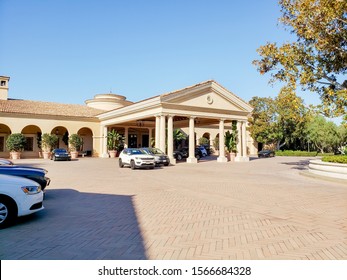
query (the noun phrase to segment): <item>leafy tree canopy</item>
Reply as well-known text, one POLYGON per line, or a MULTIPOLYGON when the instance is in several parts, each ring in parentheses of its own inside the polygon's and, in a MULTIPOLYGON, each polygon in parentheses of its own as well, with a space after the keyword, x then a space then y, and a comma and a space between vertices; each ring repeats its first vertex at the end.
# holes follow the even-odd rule
POLYGON ((271 73, 271 77, 270 83, 277 81, 285 82, 289 88, 295 89, 298 84, 305 90, 316 92, 320 95, 322 102, 321 107, 325 115, 334 116, 339 116, 343 115, 347 121, 347 82, 346 78, 347 68, 347 0, 280 0, 279 3, 281 7, 282 16, 279 20, 286 28, 297 37, 297 41, 285 43, 279 47, 276 43, 268 43, 257 50, 262 58, 253 62, 261 74, 271 73))

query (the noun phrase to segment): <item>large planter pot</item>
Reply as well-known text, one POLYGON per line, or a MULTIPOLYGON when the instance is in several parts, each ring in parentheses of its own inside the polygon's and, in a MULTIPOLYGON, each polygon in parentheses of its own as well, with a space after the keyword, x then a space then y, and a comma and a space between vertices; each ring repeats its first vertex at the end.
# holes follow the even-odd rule
POLYGON ((226 156, 228 161, 234 162, 235 160, 236 154, 232 152, 228 153, 230 152, 226 152, 226 156))
POLYGON ((20 159, 21 157, 21 152, 10 152, 10 155, 11 159, 15 160, 16 159, 20 159))
POLYGON ((110 150, 109 152, 110 158, 115 158, 117 154, 117 151, 115 150, 110 150))
POLYGON ((70 151, 71 157, 71 159, 77 159, 78 157, 78 152, 76 151, 72 151, 71 153, 70 151))
POLYGON ((50 157, 51 153, 49 152, 42 152, 43 158, 44 159, 50 159, 50 157))

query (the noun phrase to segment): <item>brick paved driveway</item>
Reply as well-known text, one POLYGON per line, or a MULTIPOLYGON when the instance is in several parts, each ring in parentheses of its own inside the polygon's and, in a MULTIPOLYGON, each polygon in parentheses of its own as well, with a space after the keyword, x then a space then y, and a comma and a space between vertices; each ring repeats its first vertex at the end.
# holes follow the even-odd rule
POLYGON ((222 164, 210 161, 202 161, 196 165, 181 163, 174 166, 149 170, 120 169, 115 159, 84 158, 69 162, 53 162, 40 159, 22 160, 16 162, 46 168, 52 181, 46 192, 45 210, 28 217, 21 218, 15 226, 0 231, 0 259, 7 259, 215 259, 347 259, 347 184, 340 181, 329 181, 302 175, 306 168, 307 158, 293 158, 278 157, 269 159, 255 159, 248 163, 232 163, 222 164))

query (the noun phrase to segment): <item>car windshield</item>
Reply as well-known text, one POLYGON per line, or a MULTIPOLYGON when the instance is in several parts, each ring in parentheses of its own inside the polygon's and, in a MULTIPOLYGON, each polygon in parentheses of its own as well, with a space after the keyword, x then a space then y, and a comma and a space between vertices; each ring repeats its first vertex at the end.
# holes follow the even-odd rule
POLYGON ((59 153, 65 153, 68 152, 64 149, 55 149, 54 152, 59 153))
POLYGON ((131 149, 127 151, 129 152, 128 153, 132 155, 141 154, 145 154, 143 153, 145 152, 140 149, 131 149))

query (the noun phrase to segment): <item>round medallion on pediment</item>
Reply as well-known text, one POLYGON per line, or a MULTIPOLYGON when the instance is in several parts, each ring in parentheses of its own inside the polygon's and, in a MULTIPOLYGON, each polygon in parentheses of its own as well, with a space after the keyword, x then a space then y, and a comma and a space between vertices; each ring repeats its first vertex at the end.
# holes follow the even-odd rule
POLYGON ((212 104, 213 103, 213 99, 211 95, 209 93, 206 97, 206 100, 208 104, 212 104))

